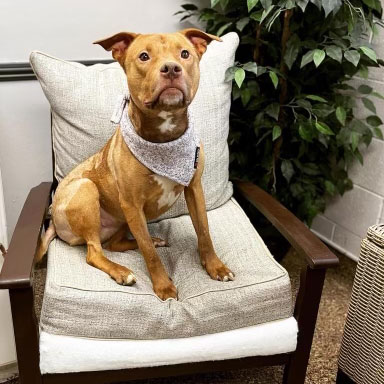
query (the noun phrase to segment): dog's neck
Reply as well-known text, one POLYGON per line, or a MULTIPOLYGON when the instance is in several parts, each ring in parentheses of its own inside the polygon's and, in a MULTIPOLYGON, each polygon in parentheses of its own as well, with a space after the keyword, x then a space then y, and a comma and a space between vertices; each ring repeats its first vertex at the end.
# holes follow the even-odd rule
POLYGON ((188 126, 188 117, 186 108, 174 112, 168 111, 161 111, 157 114, 152 111, 148 115, 142 112, 131 99, 129 103, 128 111, 128 115, 138 135, 149 142, 160 143, 169 142, 175 140, 184 134, 188 126))

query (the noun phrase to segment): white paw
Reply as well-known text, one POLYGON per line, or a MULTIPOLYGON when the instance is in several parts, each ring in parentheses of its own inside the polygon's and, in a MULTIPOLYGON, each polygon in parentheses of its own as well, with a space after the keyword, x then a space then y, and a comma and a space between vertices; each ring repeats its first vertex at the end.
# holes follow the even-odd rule
POLYGON ((226 282, 230 281, 234 281, 234 274, 231 272, 229 273, 223 277, 221 278, 218 274, 217 276, 217 280, 220 281, 226 282))
POLYGON ((127 275, 123 280, 123 285, 131 286, 132 285, 136 283, 136 278, 134 274, 131 273, 127 275))
POLYGON ((153 243, 155 247, 167 247, 168 245, 166 241, 159 238, 153 238, 153 243))

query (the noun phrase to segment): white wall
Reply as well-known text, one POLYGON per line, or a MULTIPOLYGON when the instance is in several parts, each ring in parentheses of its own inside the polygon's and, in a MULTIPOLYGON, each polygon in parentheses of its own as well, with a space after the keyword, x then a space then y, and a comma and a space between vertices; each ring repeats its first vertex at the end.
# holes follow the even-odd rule
POLYGON ((0 41, 1 53, 0 62, 27 62, 30 51, 37 49, 44 51, 61 58, 77 60, 107 58, 111 56, 100 47, 92 45, 93 41, 106 37, 121 31, 127 31, 144 33, 159 32, 172 32, 185 27, 180 25, 179 20, 180 16, 171 16, 180 9, 180 5, 184 3, 208 4, 210 0, 147 0, 143 1, 133 0, 117 0, 105 1, 83 0, 31 0, 0 0, 0 6, 1 21, 0 26, 0 41))
MULTIPOLYGON (((106 2, 86 0, 37 0, 32 2, 28 0, 0 0, 0 63, 27 62, 31 50, 40 50, 65 59, 77 60, 110 58, 110 54, 91 42, 124 30, 143 33, 158 32, 170 32, 189 27, 189 23, 179 24, 179 16, 173 16, 183 3, 208 4, 209 0, 170 0, 166 1, 152 0, 141 1, 133 0, 117 0, 106 2)), ((19 81, 17 82, 0 82, 0 166, 2 173, 8 238, 11 239, 21 208, 30 189, 41 182, 51 180, 50 112, 49 106, 37 81, 19 81)), ((0 296, 0 366, 14 360, 15 356, 7 293, 3 291, 0 296)))
MULTIPOLYGON (((350 171, 350 175, 354 183, 354 189, 346 193, 343 197, 334 199, 327 208, 326 212, 315 219, 312 228, 321 238, 352 258, 358 260, 361 240, 365 237, 369 226, 379 223, 384 223, 384 142, 374 138, 369 148, 362 151, 364 156, 364 165, 362 166, 358 163, 354 164, 350 171)), ((365 83, 384 95, 384 68, 370 70, 368 79, 357 78, 354 85, 358 86, 365 83)), ((384 58, 384 31, 381 27, 379 34, 372 41, 379 58, 384 58)), ((378 114, 384 122, 384 99, 372 98, 376 106, 378 114)), ((372 114, 360 105, 356 111, 358 117, 365 117, 372 114)), ((380 127, 384 133, 384 127, 380 127)))
MULTIPOLYGON (((12 362, 16 360, 16 356, 13 332, 8 291, 1 290, 0 295, 0 366, 12 362)), ((2 190, 2 185, 1 168, 0 171, 0 241, 7 250, 8 245, 6 229, 4 202, 2 190)), ((0 253, 0 272, 3 264, 3 258, 0 253)))
MULTIPOLYGON (((89 0, 75 1, 77 0, 57 1, 39 0, 32 2, 25 0, 16 2, 12 0, 0 0, 0 13, 2 17, 0 25, 0 63, 11 62, 27 62, 31 51, 37 49, 67 59, 77 60, 110 58, 110 54, 92 43, 95 40, 123 30, 146 33, 153 32, 171 32, 191 26, 188 23, 179 24, 179 16, 172 16, 186 0, 161 1, 157 0, 135 1, 131 0, 118 0, 107 2, 97 2, 89 0)), ((49 106, 37 81, 0 82, 0 162, 2 169, 9 240, 12 234, 21 209, 30 188, 43 181, 51 180, 50 114, 49 106)), ((187 0, 198 5, 208 4, 208 0, 187 0)))

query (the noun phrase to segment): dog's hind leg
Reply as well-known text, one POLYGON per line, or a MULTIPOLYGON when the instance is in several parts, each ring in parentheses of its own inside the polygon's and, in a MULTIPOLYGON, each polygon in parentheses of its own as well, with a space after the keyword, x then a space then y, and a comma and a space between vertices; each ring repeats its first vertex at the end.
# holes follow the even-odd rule
POLYGON ((132 285, 136 282, 136 278, 131 270, 123 266, 113 262, 106 258, 103 252, 100 240, 100 231, 101 227, 99 193, 95 184, 90 179, 80 179, 78 188, 65 209, 65 213, 69 224, 74 234, 84 239, 87 245, 87 263, 94 267, 99 269, 111 276, 118 284, 125 285, 132 285))
MULTIPOLYGON (((126 234, 128 227, 127 225, 123 225, 112 237, 109 241, 103 244, 103 248, 109 250, 109 251, 124 252, 128 250, 133 250, 138 249, 138 245, 136 239, 127 239, 126 234)), ((157 237, 152 237, 153 244, 157 247, 163 247, 167 246, 167 242, 157 237)))
POLYGON ((36 263, 40 263, 47 252, 50 242, 57 236, 55 227, 52 221, 51 221, 48 228, 42 237, 39 238, 38 247, 35 256, 35 261, 36 263))

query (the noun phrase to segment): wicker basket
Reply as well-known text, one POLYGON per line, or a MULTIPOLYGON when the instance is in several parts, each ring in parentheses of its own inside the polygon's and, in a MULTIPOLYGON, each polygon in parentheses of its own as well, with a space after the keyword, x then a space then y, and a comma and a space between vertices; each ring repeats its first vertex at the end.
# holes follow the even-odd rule
POLYGON ((339 368, 358 384, 384 384, 384 378, 384 224, 370 227, 367 233, 367 238, 362 241, 359 262, 357 267, 347 319, 345 327, 339 359, 339 368))

